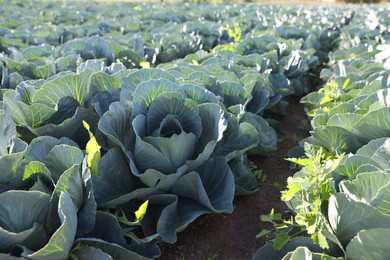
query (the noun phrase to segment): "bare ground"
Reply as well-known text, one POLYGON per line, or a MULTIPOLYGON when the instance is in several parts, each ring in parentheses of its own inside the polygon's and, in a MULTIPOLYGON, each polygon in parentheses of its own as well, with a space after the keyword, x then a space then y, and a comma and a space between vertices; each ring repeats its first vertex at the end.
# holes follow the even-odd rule
POLYGON ((234 203, 235 208, 232 214, 211 214, 202 216, 192 223, 183 231, 178 234, 178 242, 172 245, 164 243, 160 244, 162 255, 157 259, 162 260, 190 259, 200 260, 205 259, 242 260, 251 259, 257 249, 264 245, 266 239, 256 239, 256 235, 264 228, 271 228, 268 224, 260 221, 260 215, 269 213, 273 207, 276 212, 282 213, 286 208, 285 204, 280 200, 280 189, 273 184, 276 182, 284 187, 288 177, 295 173, 289 169, 289 163, 285 160, 288 150, 297 144, 297 142, 307 136, 307 132, 299 128, 300 123, 307 118, 297 97, 291 97, 289 100, 290 106, 287 116, 273 116, 282 123, 286 138, 278 144, 278 149, 268 157, 250 157, 263 171, 268 176, 264 183, 259 184, 259 190, 253 195, 235 198, 234 203))

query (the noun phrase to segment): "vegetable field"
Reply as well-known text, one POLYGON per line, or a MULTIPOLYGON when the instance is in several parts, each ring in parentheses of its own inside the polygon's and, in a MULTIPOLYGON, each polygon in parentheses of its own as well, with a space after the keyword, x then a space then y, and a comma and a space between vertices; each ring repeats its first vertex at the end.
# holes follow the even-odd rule
MULTIPOLYGON (((0 0, 0 259, 218 259, 390 259, 388 240, 390 236, 390 5, 378 5, 206 4, 124 3, 0 0), (230 244, 214 249, 195 248, 195 255, 174 246, 182 239, 189 245, 193 239, 208 241, 205 222, 213 223, 210 231, 227 229, 240 249, 232 255, 228 251, 230 244), (261 243, 249 243, 244 231, 252 228, 246 217, 261 208, 257 219, 261 226, 250 239, 261 243), (266 195, 278 198, 266 204, 274 209, 262 212, 262 202, 252 200, 266 195), (185 232, 190 228, 198 230, 195 237, 185 232), (235 222, 235 231, 223 226, 235 222)), ((227 237, 212 237, 223 242, 227 237)))

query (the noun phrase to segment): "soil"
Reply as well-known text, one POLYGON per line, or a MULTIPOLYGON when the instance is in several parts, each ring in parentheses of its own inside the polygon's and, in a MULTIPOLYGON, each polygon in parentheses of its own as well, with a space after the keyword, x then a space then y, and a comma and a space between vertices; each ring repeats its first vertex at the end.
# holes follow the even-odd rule
POLYGON ((272 227, 267 223, 261 222, 260 215, 269 213, 273 207, 276 212, 282 213, 286 210, 286 206, 280 199, 280 191, 285 187, 287 178, 293 175, 294 171, 289 168, 289 162, 286 161, 287 153, 292 147, 296 146, 298 141, 309 135, 307 131, 300 129, 300 123, 306 119, 303 107, 299 102, 299 97, 289 97, 289 105, 288 114, 284 116, 273 116, 273 118, 281 122, 284 129, 285 139, 279 143, 277 151, 271 153, 269 157, 250 157, 267 176, 266 182, 260 184, 257 192, 248 196, 236 197, 234 201, 234 210, 232 214, 211 214, 202 216, 189 225, 186 229, 178 234, 178 238, 176 244, 159 243, 162 253, 158 260, 178 260, 188 259, 203 260, 201 259, 242 260, 251 259, 257 250, 265 244, 265 238, 260 239, 256 239, 256 235, 263 229, 272 227), (280 184, 282 188, 275 187, 274 183, 280 184))

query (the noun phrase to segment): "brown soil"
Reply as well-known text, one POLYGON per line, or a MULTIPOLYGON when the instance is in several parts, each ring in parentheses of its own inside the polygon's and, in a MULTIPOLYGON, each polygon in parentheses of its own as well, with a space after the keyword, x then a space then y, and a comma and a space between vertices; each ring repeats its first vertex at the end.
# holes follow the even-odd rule
POLYGON ((273 118, 280 121, 283 126, 286 138, 278 144, 278 149, 268 157, 250 157, 263 171, 268 176, 264 183, 259 184, 259 190, 253 195, 235 198, 234 203, 235 208, 232 214, 214 214, 202 216, 192 223, 183 231, 178 234, 178 241, 174 245, 163 243, 160 244, 162 255, 157 259, 164 260, 189 259, 194 260, 211 259, 232 260, 251 259, 257 250, 265 243, 265 239, 256 239, 256 235, 264 228, 272 228, 269 224, 260 221, 260 215, 269 213, 273 207, 276 212, 282 213, 286 208, 285 204, 280 200, 280 193, 281 189, 274 186, 275 182, 285 187, 287 178, 295 173, 289 169, 289 163, 285 160, 288 150, 296 145, 298 140, 299 141, 309 134, 305 131, 300 129, 299 125, 306 117, 302 106, 299 102, 299 98, 292 96, 289 100, 290 106, 287 116, 274 116, 273 118))

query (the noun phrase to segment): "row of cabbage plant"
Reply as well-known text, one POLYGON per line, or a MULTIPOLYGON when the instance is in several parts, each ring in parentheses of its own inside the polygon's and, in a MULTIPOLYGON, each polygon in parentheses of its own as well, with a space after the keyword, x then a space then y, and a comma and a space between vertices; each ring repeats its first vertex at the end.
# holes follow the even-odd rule
MULTIPOLYGON (((280 214, 271 214, 263 219, 273 222, 280 231, 276 235, 279 242, 276 247, 281 251, 275 250, 275 245, 268 244, 258 251, 254 258, 259 259, 269 258, 288 259, 385 259, 390 256, 390 251, 383 238, 389 236, 390 212, 389 198, 390 184, 390 127, 389 123, 390 113, 390 51, 388 26, 390 21, 386 15, 386 7, 378 13, 363 9, 341 33, 340 49, 330 54, 330 68, 322 70, 321 77, 328 82, 319 91, 311 93, 302 99, 311 120, 311 136, 302 141, 302 147, 292 149, 289 155, 293 157, 304 157, 288 159, 303 168, 288 180, 287 190, 282 193, 282 198, 293 212, 294 216, 291 220, 282 220, 280 214), (361 24, 365 24, 367 28, 357 27, 361 24)), ((260 235, 269 235, 269 231, 265 231, 260 235)))

